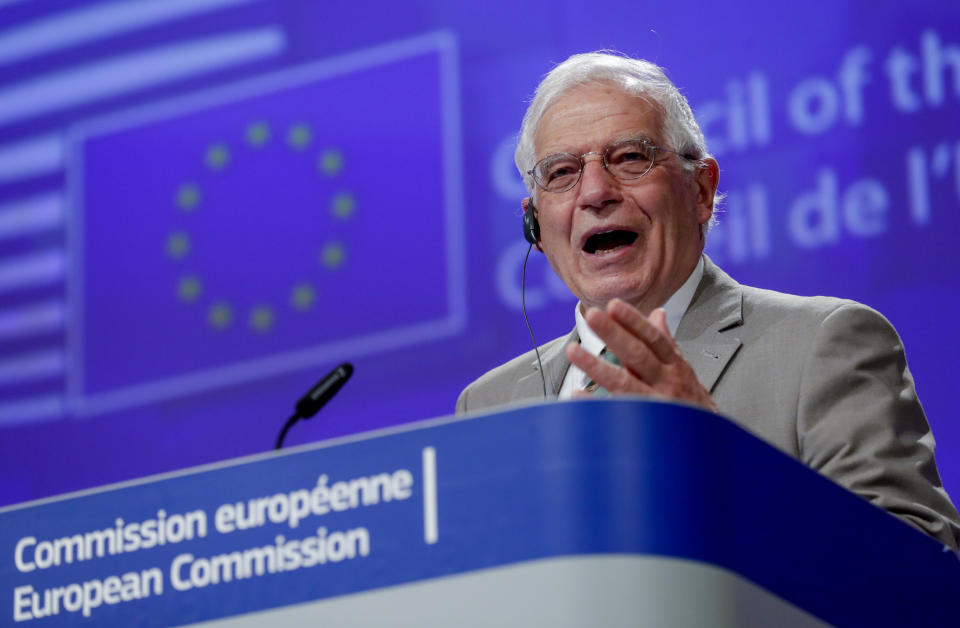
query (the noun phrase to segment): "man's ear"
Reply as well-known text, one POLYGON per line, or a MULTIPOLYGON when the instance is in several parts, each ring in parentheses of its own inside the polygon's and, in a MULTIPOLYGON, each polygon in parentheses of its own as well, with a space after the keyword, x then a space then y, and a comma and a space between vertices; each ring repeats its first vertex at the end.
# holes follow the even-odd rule
POLYGON ((708 222, 713 214, 715 197, 719 181, 719 169, 718 162, 714 159, 709 157, 699 160, 695 174, 695 180, 697 187, 697 216, 699 224, 704 224, 708 222))
POLYGON ((538 210, 533 201, 531 197, 524 197, 521 202, 521 205, 524 212, 531 211, 533 212, 533 215, 536 219, 538 210))

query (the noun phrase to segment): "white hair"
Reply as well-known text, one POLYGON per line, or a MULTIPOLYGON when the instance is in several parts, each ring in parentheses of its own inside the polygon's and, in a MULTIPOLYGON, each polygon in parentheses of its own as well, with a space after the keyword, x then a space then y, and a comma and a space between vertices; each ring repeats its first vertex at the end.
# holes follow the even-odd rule
MULTIPOLYGON (((645 60, 635 59, 605 51, 573 55, 552 69, 539 84, 523 119, 515 155, 515 162, 531 195, 536 198, 536 184, 529 172, 536 163, 534 137, 545 113, 563 94, 581 85, 593 83, 612 83, 626 92, 644 98, 663 113, 661 133, 669 148, 694 160, 702 160, 711 156, 707 150, 703 134, 686 99, 667 77, 662 68, 645 60)), ((691 171, 695 168, 687 162, 683 162, 691 171)), ((720 200, 720 195, 716 195, 715 204, 720 200)))

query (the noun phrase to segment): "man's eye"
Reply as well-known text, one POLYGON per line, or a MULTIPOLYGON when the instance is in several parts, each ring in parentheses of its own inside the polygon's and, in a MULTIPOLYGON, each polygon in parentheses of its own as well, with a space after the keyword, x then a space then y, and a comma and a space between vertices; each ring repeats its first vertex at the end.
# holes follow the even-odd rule
POLYGON ((625 153, 621 156, 621 160, 626 161, 634 161, 647 160, 648 158, 646 154, 639 152, 629 152, 625 153))
POLYGON ((576 169, 569 165, 561 165, 553 168, 548 172, 547 179, 549 181, 576 174, 576 169))
POLYGON ((646 151, 636 150, 624 150, 622 151, 618 151, 611 156, 611 163, 624 163, 647 162, 650 160, 650 156, 646 151))

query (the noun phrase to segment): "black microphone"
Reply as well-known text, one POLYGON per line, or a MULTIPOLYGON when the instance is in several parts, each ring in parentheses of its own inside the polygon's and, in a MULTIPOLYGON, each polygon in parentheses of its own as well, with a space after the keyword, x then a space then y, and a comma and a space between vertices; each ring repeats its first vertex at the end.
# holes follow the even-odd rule
POLYGON ((318 382, 296 403, 295 412, 287 421, 280 432, 274 450, 280 450, 286 435, 292 425, 302 418, 307 419, 312 417, 333 397, 352 375, 354 369, 352 363, 344 362, 332 370, 318 382))
POLYGON ((305 419, 313 417, 339 390, 353 374, 353 364, 345 362, 335 368, 323 378, 295 404, 296 415, 305 419))

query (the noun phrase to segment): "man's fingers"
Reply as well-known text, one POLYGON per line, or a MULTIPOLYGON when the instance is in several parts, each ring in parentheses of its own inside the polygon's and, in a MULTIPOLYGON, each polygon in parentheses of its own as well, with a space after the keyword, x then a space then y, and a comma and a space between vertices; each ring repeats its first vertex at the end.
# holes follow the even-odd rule
POLYGON ((654 311, 649 319, 642 314, 635 308, 620 299, 613 299, 608 303, 607 311, 612 318, 627 329, 635 336, 644 341, 661 361, 670 363, 675 360, 678 354, 677 348, 667 328, 665 312, 661 307, 654 311), (652 321, 658 321, 659 326, 652 321))
POLYGON ((615 299, 609 302, 606 310, 591 308, 584 315, 586 321, 594 332, 606 342, 607 348, 619 358, 623 366, 616 366, 576 345, 567 346, 566 353, 570 362, 580 368, 595 382, 614 394, 641 394, 688 401, 716 411, 716 406, 709 392, 703 388, 691 366, 683 357, 667 326, 664 309, 655 310, 648 318, 625 302, 615 299))
POLYGON ((590 353, 577 344, 571 344, 566 347, 566 354, 571 363, 579 368, 594 382, 612 392, 624 392, 647 393, 651 388, 645 383, 638 379, 628 370, 612 364, 601 358, 590 353))
MULTIPOLYGON (((701 385, 689 364, 680 356, 679 360, 668 364, 659 361, 649 347, 634 336, 629 346, 643 356, 638 366, 622 359, 623 367, 613 365, 602 358, 591 354, 578 344, 567 345, 566 354, 571 363, 584 371, 589 378, 613 394, 640 394, 669 399, 685 400, 716 411, 716 406, 709 392, 701 385), (644 376, 640 371, 652 372, 654 376, 644 376)), ((610 316, 603 311, 588 312, 588 321, 593 329, 607 340, 589 319, 597 319, 597 323, 619 328, 624 335, 629 335, 615 320, 601 321, 610 316)), ((662 313, 652 315, 652 325, 658 328, 666 328, 662 313)), ((619 348, 608 340, 608 349, 617 354, 631 355, 623 348, 619 348)))
POLYGON ((653 383, 658 379, 661 362, 643 340, 638 338, 628 329, 611 317, 607 312, 592 308, 585 314, 585 319, 593 331, 604 340, 607 350, 616 355, 622 366, 630 371, 639 378, 649 383, 653 383))
POLYGON ((648 318, 652 325, 666 337, 668 338, 672 338, 666 320, 666 311, 662 308, 657 308, 652 312, 648 318))
POLYGON ((608 350, 613 352, 620 360, 621 364, 639 378, 652 385, 659 381, 664 366, 676 361, 675 352, 669 339, 664 337, 653 325, 644 319, 642 324, 644 337, 638 336, 635 330, 615 319, 607 312, 591 308, 584 317, 590 326, 605 342, 608 350))

